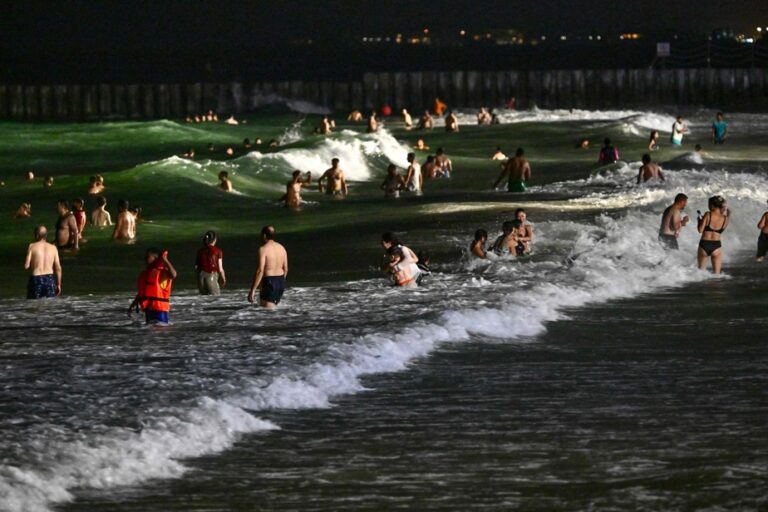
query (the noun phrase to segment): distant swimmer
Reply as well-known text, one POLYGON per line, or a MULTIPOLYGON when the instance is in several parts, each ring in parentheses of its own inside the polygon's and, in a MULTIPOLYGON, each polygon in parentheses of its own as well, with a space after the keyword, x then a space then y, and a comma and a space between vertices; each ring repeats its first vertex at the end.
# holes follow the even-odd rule
POLYGON ((33 238, 34 242, 29 245, 24 268, 31 271, 27 287, 27 299, 53 298, 61 294, 62 286, 62 270, 57 249, 54 245, 47 242, 47 230, 45 226, 35 226, 33 238))
POLYGON ((104 227, 111 226, 112 222, 110 214, 106 209, 107 201, 104 196, 99 196, 96 201, 97 203, 97 208, 92 211, 91 216, 91 224, 95 227, 101 228, 104 227))
POLYGON ((384 192, 386 197, 394 198, 398 198, 401 190, 405 190, 406 186, 406 183, 403 177, 397 172, 397 168, 394 164, 390 164, 387 169, 387 175, 382 183, 380 187, 384 192))
POLYGON ((523 192, 527 191, 526 182, 530 181, 531 177, 531 168, 529 162, 524 157, 524 152, 523 148, 518 148, 514 157, 508 160, 495 183, 491 186, 495 190, 506 176, 508 180, 507 190, 510 192, 523 192))
POLYGON ((666 208, 663 212, 659 232, 659 241, 666 249, 679 250, 678 240, 681 230, 689 221, 689 216, 682 214, 687 204, 688 197, 684 193, 679 193, 675 197, 673 204, 666 208))
POLYGON ((231 116, 224 120, 225 125, 226 124, 231 125, 238 125, 239 123, 232 114, 231 116))
POLYGON ((84 210, 84 202, 82 198, 78 198, 73 201, 73 210, 72 212, 77 224, 78 231, 78 235, 81 243, 86 241, 83 236, 85 227, 87 223, 87 219, 86 214, 84 210))
POLYGON ((136 234, 136 220, 133 214, 129 210, 129 204, 127 200, 122 199, 118 201, 118 215, 111 239, 119 241, 134 241, 136 234))
POLYGON ((347 120, 353 122, 362 122, 363 120, 363 116, 361 112, 359 110, 355 109, 348 114, 347 120))
POLYGON ((525 249, 525 253, 531 253, 531 247, 534 237, 534 231, 533 226, 527 219, 527 212, 522 208, 518 208, 515 212, 515 219, 520 221, 520 225, 517 229, 518 240, 524 243, 525 249))
POLYGON ((219 188, 226 192, 233 192, 233 186, 231 181, 229 178, 227 171, 220 171, 218 175, 219 183, 219 188))
POLYGON ((204 235, 202 241, 203 247, 198 250, 196 257, 195 269, 197 276, 198 291, 202 295, 220 295, 222 287, 226 286, 226 276, 223 265, 223 253, 221 249, 216 247, 217 239, 217 235, 215 231, 207 231, 204 235))
MULTIPOLYGON (((189 147, 186 152, 182 153, 179 157, 189 159, 194 159, 195 155, 195 150, 193 147, 189 147)), ((91 192, 88 193, 91 194, 91 192)))
POLYGON ((505 104, 505 108, 509 110, 515 110, 517 105, 516 104, 516 99, 515 97, 511 97, 505 104))
POLYGON ((496 161, 503 161, 507 160, 508 157, 502 152, 501 147, 497 147, 495 152, 494 153, 491 158, 491 160, 496 161))
POLYGON ((722 250, 721 235, 728 226, 730 218, 730 213, 723 196, 714 196, 710 198, 708 203, 709 211, 699 216, 698 225, 698 231, 702 234, 699 244, 697 257, 698 261, 698 267, 702 269, 706 268, 707 260, 710 259, 712 264, 712 269, 715 274, 720 274, 722 261, 722 250))
POLYGON ((459 131, 459 125, 457 117, 453 112, 449 112, 445 120, 445 127, 447 132, 451 132, 458 133, 459 131))
POLYGON ((301 190, 302 186, 311 184, 311 172, 307 171, 304 175, 301 171, 297 170, 293 172, 291 181, 287 184, 286 193, 286 206, 290 208, 298 208, 303 202, 301 195, 301 190))
POLYGON ((169 260, 167 251, 161 251, 155 248, 149 248, 145 255, 146 268, 139 274, 137 286, 137 294, 128 309, 129 319, 133 311, 144 311, 147 324, 167 325, 169 322, 170 302, 173 281, 177 276, 177 272, 169 260))
POLYGON ((208 143, 207 145, 207 149, 209 153, 211 153, 215 151, 215 147, 213 143, 208 143))
POLYGON ((279 147, 279 141, 276 139, 271 139, 268 143, 268 147, 271 148, 275 148, 279 147))
POLYGON ((89 184, 88 195, 98 195, 103 193, 105 189, 103 177, 100 175, 96 175, 89 178, 89 184))
POLYGON ((487 257, 486 245, 488 237, 488 235, 486 231, 482 229, 478 229, 474 234, 474 238, 470 245, 470 254, 474 257, 481 259, 486 259, 487 257))
POLYGON ((333 158, 331 162, 331 168, 327 169, 324 173, 318 180, 318 186, 320 193, 324 193, 339 198, 345 198, 348 194, 348 189, 344 173, 339 166, 339 158, 333 158))
POLYGON ((252 144, 249 138, 245 138, 242 143, 243 149, 247 150, 252 148, 252 144))
POLYGON ((27 218, 31 217, 32 211, 31 213, 31 208, 32 208, 30 203, 22 203, 15 212, 14 217, 16 219, 20 219, 27 218))
POLYGON ((427 145, 426 145, 424 140, 419 138, 414 146, 414 149, 421 151, 426 151, 430 149, 431 148, 427 145))
POLYGON ((77 226, 77 221, 74 215, 70 210, 67 200, 59 200, 57 204, 58 218, 56 225, 56 245, 58 249, 65 250, 77 250, 79 247, 79 232, 77 226))
POLYGON ((393 246, 386 250, 389 260, 391 278, 395 286, 402 287, 417 287, 417 280, 419 276, 419 272, 414 272, 414 266, 406 262, 405 259, 403 248, 399 246, 393 246))
POLYGON ((367 127, 367 132, 369 133, 373 133, 377 131, 378 129, 378 122, 377 120, 375 111, 370 113, 372 114, 368 117, 367 127))
POLYGON ((481 107, 477 115, 477 121, 478 125, 490 125, 492 120, 492 116, 485 107, 481 107))
POLYGON ((453 170, 452 163, 451 159, 446 155, 442 147, 437 149, 435 156, 435 162, 437 169, 437 176, 445 178, 451 178, 453 170))
POLYGON ((767 252, 768 254, 768 212, 765 212, 762 216, 757 226, 760 231, 757 246, 757 252, 756 261, 763 261, 765 258, 767 252))
POLYGON ((440 117, 443 115, 447 108, 447 105, 438 98, 436 97, 434 100, 433 106, 433 110, 434 114, 440 117))
POLYGON ((225 150, 225 154, 228 156, 234 156, 234 149, 235 148, 229 147, 225 150))
POLYGON ((270 225, 261 230, 262 244, 259 250, 259 265, 254 277, 248 296, 248 301, 254 303, 256 289, 260 290, 259 296, 260 306, 267 309, 275 309, 279 303, 285 291, 288 272, 288 257, 285 248, 275 240, 275 229, 270 225))
POLYGON ((609 165, 619 161, 619 153, 617 149, 611 144, 611 139, 606 137, 604 140, 604 145, 601 149, 599 155, 598 162, 597 162, 599 166, 609 165))
POLYGON ((576 148, 579 149, 585 150, 589 149, 590 143, 589 139, 585 138, 576 143, 576 148))
POLYGON ((326 115, 323 117, 319 126, 319 133, 325 135, 332 133, 333 128, 329 117, 326 115))
POLYGON ((646 182, 653 179, 659 179, 664 183, 665 179, 660 166, 651 160, 650 154, 647 153, 642 155, 642 165, 639 170, 637 181, 638 186, 641 182, 646 182))
POLYGON ((54 184, 54 178, 51 176, 45 176, 43 184, 44 188, 52 188, 54 184))
POLYGON ((25 173, 25 180, 28 181, 34 181, 35 177, 35 176, 34 172, 30 170, 25 173))
POLYGON ((517 219, 514 221, 505 221, 502 225, 502 233, 494 242, 490 249, 499 256, 511 255, 518 256, 525 254, 525 246, 522 242, 518 240, 518 230, 522 223, 517 219))
POLYGON ((436 179, 438 170, 435 160, 434 156, 430 155, 427 158, 421 169, 425 180, 428 179, 436 179))
POLYGON ((393 264, 389 256, 389 250, 394 247, 401 248, 401 254, 397 263, 402 268, 409 267, 408 272, 417 282, 419 277, 420 271, 418 265, 419 259, 415 252, 401 243, 394 234, 389 232, 383 234, 381 242, 382 246, 386 252, 385 256, 386 260, 382 268, 385 273, 391 276, 394 272, 393 264))
POLYGON ((431 130, 434 126, 434 121, 432 116, 429 111, 425 110, 422 116, 420 117, 419 122, 418 129, 423 130, 431 130))
POLYGON ((409 165, 406 171, 405 182, 406 189, 410 192, 414 192, 417 195, 421 195, 423 191, 423 177, 420 164, 416 160, 416 154, 412 152, 407 154, 407 160, 409 165))
POLYGON ((674 146, 678 146, 682 145, 684 134, 688 133, 689 130, 683 120, 683 116, 677 116, 676 121, 673 123, 671 137, 671 144, 674 146))
POLYGON ((660 148, 659 144, 660 136, 659 131, 653 129, 650 134, 648 145, 648 151, 656 151, 660 148))
POLYGON ((406 130, 410 130, 413 126, 413 122, 411 114, 406 110, 408 109, 403 108, 402 111, 402 117, 404 126, 406 130))
POLYGON ((720 145, 724 144, 726 139, 728 135, 728 123, 724 119, 724 114, 721 112, 717 112, 716 119, 713 123, 712 128, 712 141, 714 145, 720 145))

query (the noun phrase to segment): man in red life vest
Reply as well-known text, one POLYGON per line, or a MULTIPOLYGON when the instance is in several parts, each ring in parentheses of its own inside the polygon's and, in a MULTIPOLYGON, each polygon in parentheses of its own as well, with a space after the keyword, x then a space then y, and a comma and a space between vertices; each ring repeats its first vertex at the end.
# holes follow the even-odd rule
POLYGON ((147 324, 169 324, 170 298, 173 279, 177 277, 177 272, 168 259, 168 252, 152 248, 146 251, 146 269, 140 273, 138 280, 138 293, 129 307, 128 312, 129 318, 133 310, 144 310, 147 324))

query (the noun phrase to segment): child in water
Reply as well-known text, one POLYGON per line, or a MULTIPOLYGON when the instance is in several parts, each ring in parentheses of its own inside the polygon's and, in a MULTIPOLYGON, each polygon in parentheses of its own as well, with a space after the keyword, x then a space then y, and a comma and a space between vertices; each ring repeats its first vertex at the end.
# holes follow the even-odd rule
POLYGON ((391 277, 395 285, 399 287, 417 287, 416 279, 418 276, 413 271, 414 265, 402 263, 404 257, 402 247, 393 245, 386 251, 389 258, 391 277))

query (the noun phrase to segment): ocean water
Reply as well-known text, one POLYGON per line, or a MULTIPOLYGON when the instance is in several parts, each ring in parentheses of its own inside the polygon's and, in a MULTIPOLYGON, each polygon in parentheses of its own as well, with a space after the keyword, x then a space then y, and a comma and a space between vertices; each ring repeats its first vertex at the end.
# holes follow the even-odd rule
MULTIPOLYGON (((173 298, 172 327, 152 329, 125 315, 126 292, 75 293, 57 300, 31 303, 12 297, 1 299, 0 355, 0 509, 15 512, 59 510, 515 510, 760 510, 768 506, 768 393, 764 267, 754 265, 755 227, 768 199, 768 181, 749 146, 725 158, 668 172, 666 183, 635 187, 636 161, 612 173, 540 181, 514 202, 505 194, 476 190, 435 189, 418 201, 405 199, 400 207, 381 200, 375 190, 385 164, 402 161, 408 149, 399 132, 365 136, 350 129, 331 139, 299 139, 279 152, 249 152, 230 160, 203 157, 191 163, 172 157, 144 163, 111 176, 117 186, 147 176, 182 176, 202 187, 219 169, 229 169, 243 187, 239 199, 263 203, 293 166, 320 173, 331 156, 341 155, 361 196, 347 206, 360 218, 329 243, 299 231, 291 241, 320 260, 342 259, 367 271, 351 280, 345 273, 317 272, 308 256, 291 274, 316 273, 314 280, 296 278, 277 312, 264 312, 245 303, 242 282, 214 299, 181 287, 173 298), (723 237, 726 275, 718 277, 694 267, 698 235, 693 224, 683 230, 679 252, 665 252, 656 241, 660 214, 678 191, 688 193, 691 219, 714 193, 727 197, 734 218, 723 237), (433 276, 416 290, 394 290, 371 269, 377 262, 376 229, 384 222, 402 233, 407 245, 433 253, 433 276), (470 261, 464 251, 475 228, 484 227, 493 235, 518 205, 527 208, 537 236, 531 258, 470 261), (371 246, 343 257, 345 238, 351 247, 371 246), (368 201, 381 209, 365 210, 368 201)), ((661 113, 579 113, 582 130, 602 129, 628 138, 627 123, 646 129, 661 113)), ((556 112, 532 112, 526 123, 573 127, 556 112)), ((303 217, 327 215, 346 206, 320 202, 303 217)), ((749 129, 759 137, 765 121, 757 115, 749 129)), ((299 132, 290 121, 279 130, 299 132)))

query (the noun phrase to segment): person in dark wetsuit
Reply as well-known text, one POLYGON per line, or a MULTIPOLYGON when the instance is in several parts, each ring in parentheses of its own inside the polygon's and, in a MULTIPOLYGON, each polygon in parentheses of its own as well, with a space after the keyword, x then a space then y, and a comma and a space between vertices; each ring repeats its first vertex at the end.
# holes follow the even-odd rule
POLYGON ((724 199, 722 196, 714 196, 709 199, 709 211, 699 217, 698 226, 698 231, 702 234, 699 244, 697 257, 699 269, 705 269, 708 258, 712 260, 712 269, 715 274, 720 274, 722 262, 722 251, 721 236, 728 225, 730 217, 729 212, 724 199))
POLYGON ((687 204, 688 197, 684 194, 680 193, 675 198, 674 203, 664 210, 659 231, 659 241, 665 248, 675 250, 679 249, 678 240, 681 228, 688 224, 689 218, 686 214, 684 217, 682 213, 687 204))

